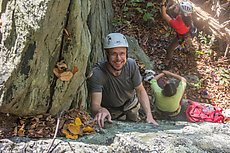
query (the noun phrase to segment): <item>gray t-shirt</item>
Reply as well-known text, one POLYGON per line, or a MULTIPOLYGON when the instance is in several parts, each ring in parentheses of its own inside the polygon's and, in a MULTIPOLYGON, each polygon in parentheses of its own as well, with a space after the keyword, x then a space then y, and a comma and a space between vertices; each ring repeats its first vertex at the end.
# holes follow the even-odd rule
POLYGON ((102 106, 104 107, 111 108, 123 106, 126 101, 131 99, 133 98, 135 94, 135 90, 134 88, 140 85, 142 81, 142 78, 140 74, 139 69, 134 59, 128 58, 126 63, 122 69, 122 71, 120 75, 119 76, 115 76, 110 73, 107 69, 106 66, 106 62, 96 64, 94 68, 93 69, 93 74, 91 78, 89 79, 88 83, 88 87, 90 92, 102 92, 102 106))

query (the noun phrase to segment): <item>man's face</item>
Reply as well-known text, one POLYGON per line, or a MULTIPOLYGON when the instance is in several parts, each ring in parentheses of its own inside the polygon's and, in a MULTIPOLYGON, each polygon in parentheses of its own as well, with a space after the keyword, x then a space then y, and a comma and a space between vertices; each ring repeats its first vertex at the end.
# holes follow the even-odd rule
POLYGON ((108 61, 110 65, 114 70, 119 71, 120 71, 125 64, 126 62, 126 52, 127 48, 123 47, 120 47, 116 48, 112 48, 108 50, 107 51, 108 61))

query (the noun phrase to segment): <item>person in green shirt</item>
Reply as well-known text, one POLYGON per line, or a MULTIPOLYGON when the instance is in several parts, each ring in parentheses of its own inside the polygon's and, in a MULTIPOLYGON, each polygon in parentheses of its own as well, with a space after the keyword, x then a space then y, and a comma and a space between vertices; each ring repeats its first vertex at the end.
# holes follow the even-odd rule
POLYGON ((155 101, 156 111, 158 115, 161 114, 165 116, 165 115, 170 117, 175 116, 180 113, 181 107, 181 102, 186 86, 186 79, 183 77, 168 71, 161 71, 163 72, 159 74, 152 79, 150 81, 151 88, 154 92, 155 96, 155 101), (178 86, 177 87, 175 83, 168 81, 167 81, 163 87, 164 88, 159 87, 158 83, 156 82, 161 78, 165 76, 172 77, 180 81, 178 86))

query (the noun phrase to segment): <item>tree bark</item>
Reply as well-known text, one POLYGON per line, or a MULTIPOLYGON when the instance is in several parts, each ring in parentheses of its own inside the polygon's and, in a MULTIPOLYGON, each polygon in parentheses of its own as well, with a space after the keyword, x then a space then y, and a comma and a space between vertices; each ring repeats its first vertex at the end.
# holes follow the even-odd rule
POLYGON ((1 17, 3 22, 1 35, 0 70, 0 112, 10 113, 22 116, 34 115, 48 113, 54 115, 63 110, 72 107, 77 107, 81 109, 86 109, 87 90, 85 80, 87 65, 90 72, 90 65, 103 58, 103 54, 98 54, 102 49, 101 40, 107 33, 111 31, 111 26, 112 10, 111 0, 36 0, 10 0, 8 1, 2 0, 1 17), (53 69, 59 60, 64 60, 69 70, 77 66, 78 70, 69 81, 62 81, 53 74, 53 69))
MULTIPOLYGON (((86 84, 86 77, 90 72, 95 63, 106 59, 102 46, 104 38, 108 33, 113 32, 112 25, 113 11, 112 4, 112 0, 20 0, 0 0, 0 10, 2 22, 1 34, 0 68, 0 112, 9 113, 21 116, 31 116, 48 113, 54 115, 64 110, 71 108, 78 108, 82 110, 87 109, 88 103, 88 96, 86 84), (74 75, 70 79, 65 81, 54 75, 53 70, 61 60, 67 65, 63 70, 69 72, 74 75), (72 73, 73 69, 76 73, 72 73)), ((130 45, 130 55, 143 59, 146 63, 148 58, 140 53, 142 53, 136 41, 134 45, 130 45)), ((152 64, 146 64, 147 68, 152 68, 152 64)))

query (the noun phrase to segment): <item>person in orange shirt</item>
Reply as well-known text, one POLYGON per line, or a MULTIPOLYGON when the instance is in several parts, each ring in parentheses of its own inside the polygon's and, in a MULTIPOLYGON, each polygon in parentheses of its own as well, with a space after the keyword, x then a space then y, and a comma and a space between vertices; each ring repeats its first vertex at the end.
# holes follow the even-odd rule
POLYGON ((175 50, 177 46, 182 44, 185 39, 191 36, 190 30, 194 27, 192 21, 191 15, 193 11, 193 7, 191 3, 188 1, 178 3, 180 4, 175 5, 173 12, 175 16, 175 18, 170 16, 166 11, 166 0, 162 0, 162 16, 165 21, 174 29, 177 34, 177 36, 173 39, 171 43, 167 49, 167 52, 166 57, 164 63, 167 67, 168 66, 172 58, 174 50, 175 50))

